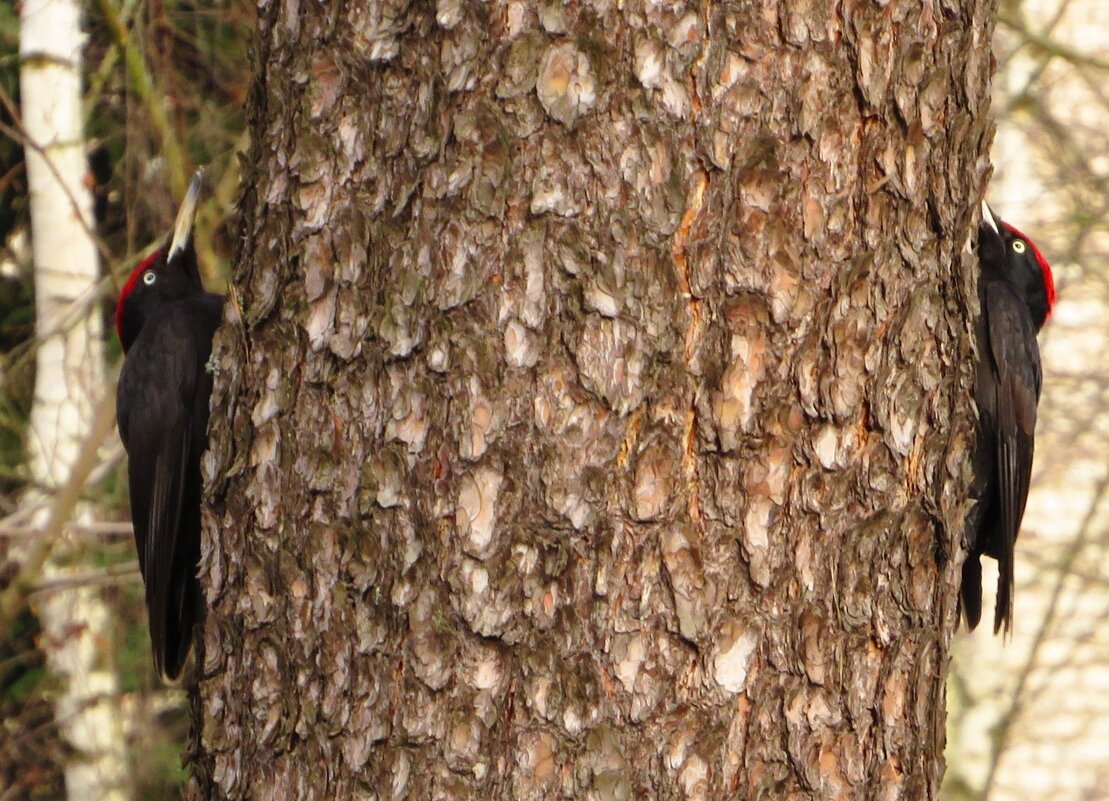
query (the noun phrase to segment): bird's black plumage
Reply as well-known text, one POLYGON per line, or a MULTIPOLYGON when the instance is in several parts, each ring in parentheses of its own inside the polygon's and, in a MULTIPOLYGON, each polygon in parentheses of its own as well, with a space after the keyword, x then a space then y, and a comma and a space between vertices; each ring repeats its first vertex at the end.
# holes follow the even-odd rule
POLYGON ((1042 383, 1041 361, 1036 335, 1049 315, 1055 296, 1050 266, 1028 238, 1007 224, 997 222, 983 203, 983 221, 979 227, 979 262, 978 292, 981 310, 976 326, 979 353, 975 395, 979 413, 979 426, 974 458, 974 477, 971 493, 975 503, 968 520, 966 540, 970 551, 962 568, 961 603, 970 629, 976 628, 982 615, 980 556, 987 555, 999 561, 999 579, 993 631, 1011 628, 1014 579, 1014 546, 1023 516, 1031 478, 1037 409, 1042 383))
POLYGON ((117 390, 117 423, 129 460, 129 488, 139 565, 144 580, 154 663, 160 675, 172 679, 180 675, 191 646, 193 630, 203 611, 196 573, 200 552, 201 456, 207 445, 207 429, 212 379, 207 367, 215 331, 221 319, 222 297, 203 290, 190 231, 200 176, 191 185, 170 242, 137 267, 121 293, 116 319, 118 332, 126 355, 117 390))

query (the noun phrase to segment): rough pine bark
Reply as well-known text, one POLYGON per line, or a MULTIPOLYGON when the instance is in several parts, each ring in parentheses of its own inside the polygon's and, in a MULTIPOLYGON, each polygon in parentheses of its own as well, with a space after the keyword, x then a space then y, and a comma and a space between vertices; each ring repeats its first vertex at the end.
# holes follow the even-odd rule
POLYGON ((215 799, 935 798, 943 768, 944 681, 953 630, 971 412, 972 227, 987 172, 990 3, 984 0, 736 3, 311 2, 260 2, 257 83, 249 107, 253 144, 246 162, 234 319, 219 333, 203 576, 209 600, 192 795, 215 799))

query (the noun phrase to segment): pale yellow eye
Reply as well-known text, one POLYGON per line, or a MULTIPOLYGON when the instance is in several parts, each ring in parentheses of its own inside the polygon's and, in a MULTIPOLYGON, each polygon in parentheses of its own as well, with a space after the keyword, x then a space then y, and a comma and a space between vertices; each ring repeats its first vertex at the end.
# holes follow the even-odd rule
POLYGON ((1023 254, 1026 250, 1026 246, 1024 242, 1020 240, 1014 240, 1012 247, 1015 252, 1019 254, 1023 254))

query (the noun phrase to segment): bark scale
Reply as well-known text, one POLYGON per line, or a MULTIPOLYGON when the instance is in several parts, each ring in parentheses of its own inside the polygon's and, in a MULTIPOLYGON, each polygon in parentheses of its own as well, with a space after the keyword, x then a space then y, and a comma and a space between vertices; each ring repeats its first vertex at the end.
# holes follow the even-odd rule
POLYGON ((203 798, 935 798, 943 769, 944 681, 956 612, 958 556, 971 429, 973 259, 966 247, 987 171, 990 3, 754 4, 367 2, 321 5, 278 0, 260 5, 258 81, 249 107, 254 142, 244 177, 240 255, 234 277, 240 318, 219 333, 203 578, 210 603, 192 793, 203 798))

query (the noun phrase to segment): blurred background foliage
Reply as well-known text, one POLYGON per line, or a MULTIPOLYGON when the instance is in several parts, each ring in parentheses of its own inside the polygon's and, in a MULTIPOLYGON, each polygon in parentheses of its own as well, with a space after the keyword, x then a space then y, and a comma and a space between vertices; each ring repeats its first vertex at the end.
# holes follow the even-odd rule
MULTIPOLYGON (((102 305, 111 362, 120 359, 113 318, 117 292, 133 266, 167 234, 188 178, 197 166, 206 168, 206 191, 197 222, 201 261, 209 288, 222 291, 233 244, 233 207, 238 186, 238 153, 245 149, 244 108, 251 75, 248 47, 252 41, 254 5, 244 0, 88 0, 83 21, 88 38, 84 54, 86 134, 97 233, 104 275, 102 305)), ((23 448, 34 383, 34 290, 28 242, 29 218, 19 108, 19 3, 0 2, 0 521, 14 513, 28 482, 23 448)), ((153 673, 140 580, 133 568, 121 579, 102 581, 103 594, 113 608, 113 645, 132 755, 133 798, 177 798, 184 775, 180 762, 188 729, 184 693, 162 687, 153 673)), ((66 755, 57 735, 52 701, 56 693, 37 641, 42 634, 32 613, 26 610, 8 631, 0 632, 0 797, 5 801, 64 799, 65 791, 60 768, 66 755)), ((127 521, 126 478, 119 458, 113 471, 86 492, 102 521, 127 521)), ((134 564, 134 550, 129 528, 123 524, 88 537, 91 563, 100 566, 134 564)), ((0 537, 0 590, 12 579, 14 568, 0 537)))
MULTIPOLYGON (((1016 636, 1006 648, 983 627, 972 636, 958 634, 949 688, 949 769, 943 791, 945 800, 1109 799, 1109 649, 1102 621, 1109 617, 1105 572, 1109 517, 1100 505, 1109 488, 1109 368, 1101 367, 1109 340, 1105 260, 1109 250, 1105 213, 1109 205, 1109 5, 1100 0, 1001 0, 995 50, 999 64, 993 88, 998 126, 990 200, 1002 217, 1027 230, 1054 263, 1062 301, 1044 336, 1045 380, 1033 494, 1019 546, 1016 636)), ((120 358, 112 323, 116 293, 134 264, 165 235, 191 170, 207 167, 207 192, 197 221, 200 256, 211 289, 221 289, 233 247, 232 211, 238 189, 238 154, 246 150, 244 107, 250 81, 253 4, 247 0, 86 0, 86 132, 97 229, 104 270, 102 306, 111 360, 120 358)), ((34 381, 34 299, 28 242, 27 193, 19 119, 19 4, 0 0, 0 524, 14 513, 28 481, 22 448, 34 381)), ((131 744, 133 799, 177 798, 188 722, 182 691, 161 687, 152 670, 140 581, 134 570, 99 584, 115 612, 111 636, 131 744)), ((52 703, 57 691, 43 665, 37 620, 26 610, 7 631, 0 631, 0 800, 41 801, 65 798, 60 767, 67 756, 57 736, 52 703)), ((87 492, 102 521, 128 521, 125 480, 117 450, 117 466, 87 492)), ((130 531, 122 523, 87 538, 96 565, 134 565, 130 531)), ((0 539, 0 591, 15 570, 0 539)))
MULTIPOLYGON (((1001 217, 1032 236, 1052 264, 1059 300, 1039 339, 1045 377, 1038 419, 1032 490, 1017 546, 1014 636, 1009 641, 991 636, 987 626, 956 636, 948 685, 948 738, 943 801, 1034 801, 1105 801, 1109 796, 1109 591, 1109 368, 1103 355, 1109 347, 1109 223, 1109 91, 1109 4, 1101 0, 999 0, 994 45, 993 111, 998 129, 991 156, 994 172, 987 197, 1001 217)), ((992 590, 995 572, 984 583, 992 590)))

